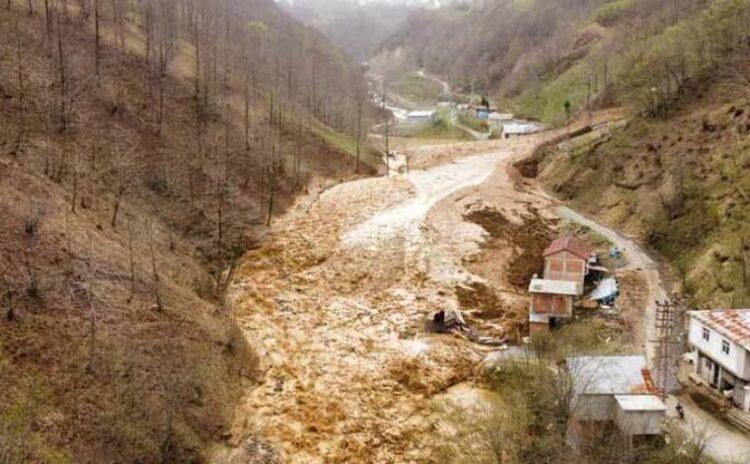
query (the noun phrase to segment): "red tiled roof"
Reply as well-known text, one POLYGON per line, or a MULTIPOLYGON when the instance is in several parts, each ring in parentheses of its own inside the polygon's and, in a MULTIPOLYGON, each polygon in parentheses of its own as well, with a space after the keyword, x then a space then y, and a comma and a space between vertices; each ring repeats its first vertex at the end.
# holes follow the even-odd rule
POLYGON ((735 343, 750 350, 750 309, 724 309, 722 310, 694 311, 692 313, 694 317, 704 324, 715 330, 735 343))
POLYGON ((551 242, 549 246, 544 250, 543 255, 544 257, 563 251, 568 251, 583 259, 588 259, 590 255, 590 252, 586 246, 578 240, 572 236, 564 236, 558 238, 551 242))

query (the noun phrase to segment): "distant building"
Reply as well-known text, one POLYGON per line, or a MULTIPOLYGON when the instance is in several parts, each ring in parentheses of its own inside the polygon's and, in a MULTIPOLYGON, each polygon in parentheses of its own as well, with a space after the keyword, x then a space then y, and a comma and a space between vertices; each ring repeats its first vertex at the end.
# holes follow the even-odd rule
POLYGON ((514 115, 511 113, 501 113, 494 111, 496 112, 492 112, 488 115, 488 119, 493 122, 502 123, 508 123, 514 120, 514 115))
POLYGON ((529 311, 530 334, 549 331, 550 326, 555 326, 561 318, 568 318, 572 316, 573 305, 574 299, 578 293, 576 282, 540 279, 535 277, 530 282, 529 289, 531 300, 529 311))
POLYGON ((750 309, 727 309, 719 310, 690 311, 689 343, 695 351, 693 379, 723 392, 727 392, 733 403, 743 411, 750 412, 750 309))
POLYGON ((566 358, 566 369, 571 381, 572 389, 567 439, 568 444, 576 448, 589 437, 601 432, 605 423, 613 424, 622 437, 629 441, 660 435, 662 431, 662 425, 666 412, 666 406, 658 396, 645 360, 644 356, 584 356, 566 358))
POLYGON ((508 138, 531 134, 541 131, 543 127, 540 123, 514 120, 502 124, 502 130, 503 138, 509 139, 508 138))
POLYGON ((407 113, 406 117, 408 122, 421 123, 430 122, 435 120, 436 116, 436 112, 433 110, 418 110, 407 113))
POLYGON ((575 282, 577 286, 577 295, 582 295, 585 277, 588 273, 589 269, 589 260, 591 253, 585 245, 575 238, 571 236, 565 236, 552 241, 548 247, 544 250, 543 255, 545 263, 544 272, 544 279, 575 282))

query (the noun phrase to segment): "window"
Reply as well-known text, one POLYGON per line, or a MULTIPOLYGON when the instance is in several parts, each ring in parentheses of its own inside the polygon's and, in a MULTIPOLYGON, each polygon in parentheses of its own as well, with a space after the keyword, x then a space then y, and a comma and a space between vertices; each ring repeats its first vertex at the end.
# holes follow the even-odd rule
POLYGON ((702 337, 704 341, 709 341, 710 337, 710 333, 709 329, 705 328, 703 328, 702 331, 702 337))
POLYGON ((725 354, 729 354, 730 350, 730 345, 728 341, 724 340, 722 340, 722 352, 725 354))

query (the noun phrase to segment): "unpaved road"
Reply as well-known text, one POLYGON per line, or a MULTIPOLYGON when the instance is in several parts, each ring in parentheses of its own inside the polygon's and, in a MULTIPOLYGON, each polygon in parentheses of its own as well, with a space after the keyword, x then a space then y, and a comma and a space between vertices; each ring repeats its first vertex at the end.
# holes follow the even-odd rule
MULTIPOLYGON (((597 232, 623 251, 627 257, 628 265, 619 271, 637 270, 647 288, 648 298, 639 330, 634 331, 635 344, 646 354, 650 367, 654 367, 657 347, 655 341, 657 336, 655 324, 656 301, 665 301, 669 295, 668 286, 658 265, 650 255, 636 242, 607 227, 564 206, 559 206, 555 210, 560 217, 583 225, 597 232)), ((750 460, 750 437, 728 426, 700 408, 687 396, 681 396, 679 400, 686 410, 686 421, 678 421, 675 407, 678 399, 671 395, 668 399, 668 415, 675 419, 674 423, 688 435, 699 441, 705 440, 706 452, 713 458, 727 462, 749 464, 750 460)))
MULTIPOLYGON (((527 155, 538 143, 554 135, 549 133, 513 141, 493 141, 427 147, 409 152, 411 173, 349 182, 329 189, 312 203, 305 199, 276 223, 266 246, 245 256, 231 293, 235 314, 247 340, 258 354, 258 383, 250 387, 237 411, 229 446, 214 453, 215 464, 237 464, 269 462, 309 463, 494 462, 490 434, 492 395, 466 383, 487 353, 460 337, 426 334, 424 324, 436 310, 458 308, 455 287, 481 280, 464 267, 465 260, 477 252, 486 232, 463 217, 468 208, 481 203, 501 211, 511 221, 516 221, 532 207, 551 213, 556 203, 530 184, 520 185, 509 177, 508 164, 527 155), (467 446, 446 450, 446 444, 468 435, 467 446), (471 418, 457 426, 455 416, 471 418)), ((594 228, 630 252, 630 266, 643 269, 652 299, 665 297, 656 265, 634 243, 564 208, 559 213, 594 228)), ((646 329, 640 342, 645 344, 651 332, 646 329)), ((495 330, 510 321, 493 321, 495 330)), ((726 447, 724 442, 710 449, 726 447)))

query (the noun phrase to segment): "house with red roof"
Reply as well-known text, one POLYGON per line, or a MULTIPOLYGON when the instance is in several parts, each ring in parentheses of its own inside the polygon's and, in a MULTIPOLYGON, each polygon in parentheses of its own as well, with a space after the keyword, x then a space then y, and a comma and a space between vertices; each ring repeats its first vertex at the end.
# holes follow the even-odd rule
POLYGON ((548 247, 544 250, 543 255, 545 263, 544 270, 544 279, 556 281, 567 281, 576 283, 577 295, 581 295, 583 292, 585 278, 589 271, 588 265, 591 252, 587 247, 573 236, 563 236, 552 241, 548 247))
POLYGON ((690 376, 693 380, 725 393, 735 405, 744 411, 750 412, 750 309, 719 309, 717 310, 690 311, 689 343, 694 350, 694 373, 690 376))

